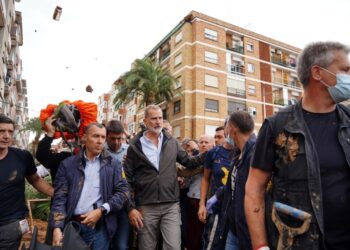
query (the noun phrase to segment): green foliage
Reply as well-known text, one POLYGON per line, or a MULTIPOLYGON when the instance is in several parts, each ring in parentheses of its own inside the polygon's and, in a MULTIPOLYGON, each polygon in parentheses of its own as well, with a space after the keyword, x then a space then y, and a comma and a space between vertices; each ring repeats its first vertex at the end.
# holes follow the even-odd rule
POLYGON ((37 136, 39 133, 39 138, 42 132, 43 132, 43 128, 40 120, 39 117, 33 117, 35 118, 30 118, 29 121, 24 124, 22 129, 19 131, 29 131, 35 133, 37 136))
POLYGON ((117 93, 113 101, 116 109, 120 107, 125 102, 130 101, 136 97, 140 96, 142 97, 139 105, 139 108, 144 105, 148 105, 154 103, 159 103, 163 101, 171 101, 174 95, 174 87, 176 79, 167 71, 163 70, 161 66, 148 58, 135 60, 131 70, 125 73, 121 78, 121 83, 115 83, 117 93))
MULTIPOLYGON (((41 202, 35 202, 31 203, 32 209, 33 218, 35 218, 48 221, 47 220, 50 212, 50 201, 45 201, 41 202)), ((26 199, 42 199, 47 198, 49 197, 45 195, 40 193, 32 186, 26 181, 25 188, 25 195, 26 199)), ((50 176, 43 178, 49 183, 51 183, 51 178, 50 176)))

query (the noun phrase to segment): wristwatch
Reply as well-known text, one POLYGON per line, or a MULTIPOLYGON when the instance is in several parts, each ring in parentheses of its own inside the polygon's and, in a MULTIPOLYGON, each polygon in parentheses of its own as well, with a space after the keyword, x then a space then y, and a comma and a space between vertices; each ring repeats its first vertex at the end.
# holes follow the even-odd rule
POLYGON ((99 208, 101 211, 101 213, 104 217, 107 213, 107 209, 103 206, 100 206, 99 208))

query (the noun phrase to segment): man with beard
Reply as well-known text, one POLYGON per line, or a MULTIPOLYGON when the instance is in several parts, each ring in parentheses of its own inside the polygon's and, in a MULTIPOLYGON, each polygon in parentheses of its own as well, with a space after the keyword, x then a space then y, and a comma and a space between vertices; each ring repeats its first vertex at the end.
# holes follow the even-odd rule
POLYGON ((139 250, 145 249, 149 250, 156 249, 158 233, 161 232, 163 243, 163 249, 181 249, 181 240, 180 225, 181 223, 179 201, 179 187, 177 179, 176 162, 186 167, 193 168, 203 164, 205 153, 192 158, 186 152, 180 145, 176 139, 163 129, 163 120, 162 111, 157 105, 150 105, 145 108, 144 119, 144 123, 146 127, 146 131, 140 133, 131 141, 124 166, 127 180, 134 198, 129 209, 129 218, 130 222, 139 232, 139 250))

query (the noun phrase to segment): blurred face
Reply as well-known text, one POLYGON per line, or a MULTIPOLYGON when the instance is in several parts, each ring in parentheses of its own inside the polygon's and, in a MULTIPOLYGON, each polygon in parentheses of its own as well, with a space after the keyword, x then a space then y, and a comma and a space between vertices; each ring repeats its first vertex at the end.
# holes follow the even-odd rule
POLYGON ((215 144, 216 146, 221 145, 223 145, 225 141, 225 134, 223 128, 222 130, 216 131, 214 138, 215 142, 215 144))
POLYGON ((146 126, 148 131, 155 134, 159 135, 160 134, 163 127, 163 115, 161 110, 159 109, 150 109, 148 113, 148 116, 144 118, 144 122, 146 126))
POLYGON ((170 134, 172 134, 172 126, 168 123, 163 123, 163 126, 166 131, 170 134))
POLYGON ((96 126, 92 126, 86 133, 84 136, 85 140, 85 145, 87 153, 87 155, 98 156, 102 151, 104 147, 104 144, 106 140, 106 130, 104 127, 100 128, 96 126))
POLYGON ((214 146, 214 144, 212 140, 210 140, 210 138, 206 136, 201 136, 199 140, 199 150, 201 153, 209 150, 214 146))
POLYGON ((120 149, 122 142, 123 144, 123 139, 125 139, 125 137, 123 133, 118 134, 116 133, 110 132, 112 133, 108 133, 107 138, 106 140, 108 145, 109 149, 116 152, 117 151, 120 149))
POLYGON ((7 123, 0 123, 0 150, 6 149, 12 144, 12 140, 13 136, 14 128, 13 124, 7 123))

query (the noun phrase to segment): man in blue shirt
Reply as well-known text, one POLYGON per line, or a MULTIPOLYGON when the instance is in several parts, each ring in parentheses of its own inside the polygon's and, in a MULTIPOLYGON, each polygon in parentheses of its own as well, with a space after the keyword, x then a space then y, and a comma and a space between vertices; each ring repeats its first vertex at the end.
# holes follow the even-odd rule
MULTIPOLYGON (((121 122, 117 120, 111 120, 106 124, 107 135, 106 139, 107 143, 106 147, 109 153, 120 162, 123 163, 125 157, 128 149, 128 144, 122 143, 124 134, 124 128, 121 122)), ((118 250, 124 250, 128 248, 128 243, 130 227, 127 211, 124 208, 118 212, 117 217, 117 230, 112 243, 112 248, 118 250)), ((119 165, 121 167, 123 166, 119 165)))
POLYGON ((62 162, 59 167, 54 184, 55 192, 50 217, 50 224, 53 230, 53 245, 60 245, 62 238, 62 231, 67 221, 77 221, 80 225, 80 233, 85 242, 95 250, 108 250, 110 239, 114 236, 116 229, 116 214, 124 205, 129 196, 126 180, 122 179, 120 163, 109 154, 103 150, 106 138, 106 130, 103 125, 96 123, 92 123, 86 127, 83 138, 85 142, 85 146, 79 155, 69 157, 62 162))

